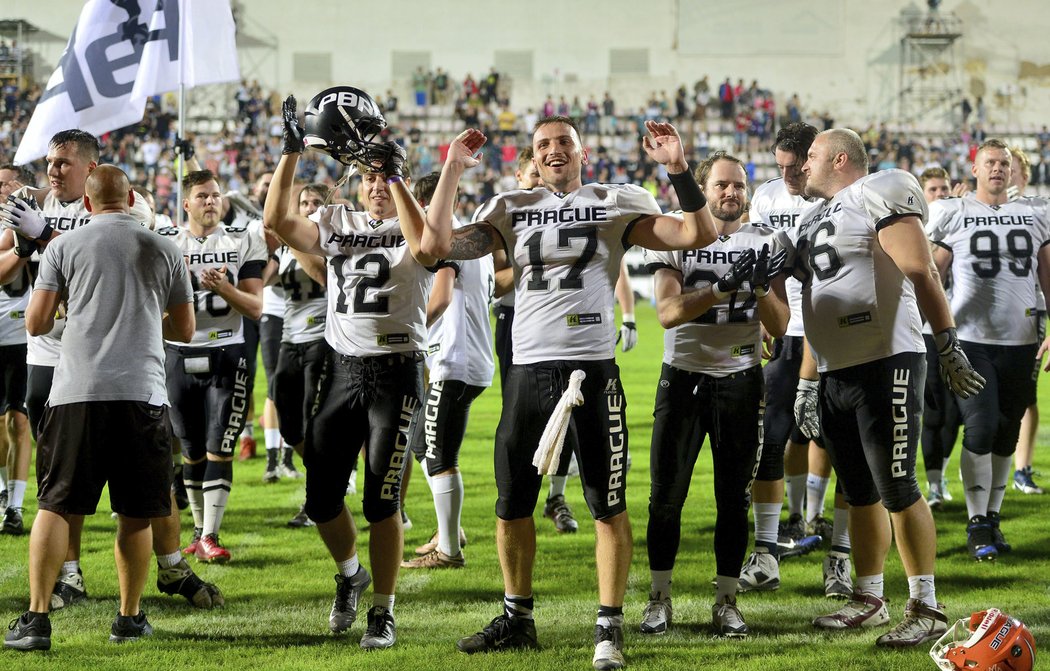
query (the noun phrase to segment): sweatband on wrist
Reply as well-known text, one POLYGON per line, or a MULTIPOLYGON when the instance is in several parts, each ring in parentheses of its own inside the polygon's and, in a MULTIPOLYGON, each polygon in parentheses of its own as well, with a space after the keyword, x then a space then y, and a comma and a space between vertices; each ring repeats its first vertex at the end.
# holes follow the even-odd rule
POLYGON ((690 172, 687 170, 681 173, 668 174, 669 180, 677 195, 681 209, 685 212, 696 212, 703 208, 707 202, 698 184, 695 180, 690 172))
POLYGON ((403 178, 399 175, 393 175, 386 178, 386 183, 389 185, 400 182, 403 182, 403 178))
POLYGON ((757 298, 761 298, 767 296, 770 290, 767 287, 757 286, 752 289, 754 294, 757 298))
POLYGON ((734 291, 723 291, 719 289, 717 283, 711 285, 711 291, 715 298, 721 301, 730 296, 734 291))
POLYGON ((622 322, 626 323, 627 322, 635 322, 635 317, 633 313, 622 313, 622 322))

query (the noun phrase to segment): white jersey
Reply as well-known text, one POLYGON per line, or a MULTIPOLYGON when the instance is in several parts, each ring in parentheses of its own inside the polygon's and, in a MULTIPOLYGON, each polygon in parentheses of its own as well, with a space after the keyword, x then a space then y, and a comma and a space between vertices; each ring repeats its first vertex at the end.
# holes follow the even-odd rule
POLYGON ((373 356, 401 352, 424 351, 426 347, 426 306, 433 274, 413 259, 396 217, 379 221, 370 219, 368 212, 356 212, 343 205, 324 206, 310 217, 318 223, 320 248, 328 258, 328 310, 324 337, 338 354, 360 357, 373 356))
POLYGON ((472 386, 491 387, 495 366, 492 345, 492 331, 488 311, 488 306, 493 294, 495 281, 492 255, 486 255, 478 259, 449 261, 440 264, 453 268, 456 274, 451 303, 429 329, 427 366, 430 381, 458 380, 472 386))
POLYGON ((634 185, 588 184, 569 194, 557 194, 546 189, 518 190, 496 195, 475 212, 475 221, 486 221, 501 234, 513 265, 515 278, 515 317, 512 332, 514 365, 551 360, 604 360, 614 358, 616 327, 614 320, 615 288, 630 226, 639 218, 661 212, 651 193, 634 185))
MULTIPOLYGON (((762 224, 776 229, 790 230, 796 227, 803 212, 818 206, 818 202, 790 194, 782 178, 775 178, 765 183, 757 188, 750 202, 749 219, 751 223, 762 224)), ((798 279, 788 276, 785 281, 785 290, 791 315, 784 335, 799 337, 804 335, 801 298, 801 283, 798 279)))
MULTIPOLYGON (((60 201, 52 191, 47 191, 41 209, 44 220, 60 233, 67 232, 88 223, 90 218, 82 197, 68 202, 60 201)), ((31 365, 54 367, 58 365, 61 348, 61 339, 65 326, 65 318, 56 318, 51 332, 40 336, 28 336, 27 341, 27 363, 31 365)), ((142 196, 136 192, 131 214, 144 226, 148 228, 152 222, 152 213, 142 196)), ((34 199, 31 187, 23 187, 12 195, 30 200, 34 199)), ((39 254, 34 254, 30 263, 39 262, 39 254)))
MULTIPOLYGON (((283 317, 285 310, 285 297, 283 287, 279 284, 265 286, 263 290, 262 301, 262 314, 284 318, 283 317)), ((262 219, 253 219, 247 225, 248 229, 253 235, 257 235, 262 242, 264 249, 268 249, 262 219)))
POLYGON ((281 342, 297 344, 314 342, 323 339, 325 334, 328 300, 325 288, 309 276, 299 264, 293 254, 286 248, 282 247, 277 252, 279 262, 278 279, 282 292, 285 297, 281 342))
MULTIPOLYGON (((242 315, 217 294, 201 286, 200 278, 202 271, 225 267, 230 283, 236 285, 245 279, 260 278, 268 257, 266 249, 260 238, 250 234, 246 228, 219 224, 211 234, 200 238, 193 236, 189 229, 167 228, 157 232, 161 235, 170 236, 182 253, 187 263, 194 295, 194 308, 196 316, 196 329, 188 347, 220 347, 244 342, 242 315)), ((171 343, 181 346, 185 343, 171 343)))
MULTIPOLYGON (((745 282, 740 288, 691 321, 665 331, 663 362, 679 369, 719 377, 746 370, 760 364, 762 349, 756 298, 749 283, 745 282)), ((702 250, 660 251, 645 250, 646 268, 653 275, 660 269, 671 269, 681 274, 683 293, 713 285, 727 272, 745 250, 753 249, 759 252, 766 243, 774 254, 790 245, 785 232, 744 222, 733 234, 723 235, 702 250)))
MULTIPOLYGON (((23 267, 18 277, 10 283, 0 286, 0 346, 24 345, 28 342, 25 324, 25 314, 28 304, 33 276, 38 263, 33 261, 23 267)), ((12 236, 17 234, 12 231, 3 234, 12 236)))
POLYGON ((794 233, 797 251, 795 273, 803 284, 803 311, 805 334, 815 354, 820 372, 846 368, 906 352, 926 352, 921 332, 921 321, 913 286, 877 242, 877 230, 902 216, 915 216, 926 222, 927 206, 917 179, 903 170, 887 170, 863 177, 804 215, 794 233))
POLYGON ((952 253, 951 268, 953 283, 950 305, 960 340, 995 345, 1022 345, 1037 341, 1037 294, 1036 270, 1039 249, 1050 241, 1049 202, 1040 198, 1024 198, 997 206, 989 205, 974 198, 948 198, 930 204, 930 218, 925 230, 931 241, 952 253))

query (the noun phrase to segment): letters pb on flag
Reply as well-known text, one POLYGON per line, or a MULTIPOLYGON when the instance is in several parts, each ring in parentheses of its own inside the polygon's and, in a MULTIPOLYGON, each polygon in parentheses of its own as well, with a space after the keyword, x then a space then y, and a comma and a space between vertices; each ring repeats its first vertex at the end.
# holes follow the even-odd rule
POLYGON ((187 87, 239 80, 234 21, 228 0, 88 0, 72 33, 66 48, 39 101, 15 155, 15 164, 23 164, 45 156, 50 138, 62 129, 77 128, 98 135, 141 121, 144 113, 146 98, 177 89, 181 80, 187 87))

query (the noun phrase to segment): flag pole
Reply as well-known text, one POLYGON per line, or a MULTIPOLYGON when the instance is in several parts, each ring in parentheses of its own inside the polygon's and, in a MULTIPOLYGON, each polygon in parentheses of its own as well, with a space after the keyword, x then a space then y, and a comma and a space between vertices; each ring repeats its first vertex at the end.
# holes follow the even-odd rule
MULTIPOLYGON (((185 47, 185 29, 186 23, 185 0, 178 0, 179 8, 179 84, 177 134, 177 140, 181 141, 185 139, 184 117, 185 113, 185 75, 184 71, 186 58, 185 47)), ((181 228, 183 224, 183 190, 182 179, 185 168, 185 156, 183 151, 177 151, 177 171, 176 178, 177 184, 176 227, 181 228)))

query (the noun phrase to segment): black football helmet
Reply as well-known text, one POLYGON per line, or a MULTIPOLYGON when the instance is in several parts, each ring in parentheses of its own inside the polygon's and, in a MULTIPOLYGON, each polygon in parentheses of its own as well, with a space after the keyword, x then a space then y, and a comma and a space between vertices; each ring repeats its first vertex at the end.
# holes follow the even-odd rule
POLYGON ((323 90, 310 100, 305 111, 305 145, 326 153, 344 165, 369 164, 385 161, 389 151, 380 136, 387 123, 378 105, 372 97, 362 90, 348 86, 338 86, 323 90))

